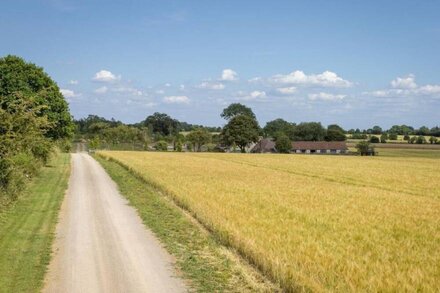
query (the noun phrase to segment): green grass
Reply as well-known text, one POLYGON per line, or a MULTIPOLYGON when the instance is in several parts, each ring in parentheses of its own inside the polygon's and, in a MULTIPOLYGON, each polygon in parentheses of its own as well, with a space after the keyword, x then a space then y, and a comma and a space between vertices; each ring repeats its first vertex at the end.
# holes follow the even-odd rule
POLYGON ((236 253, 224 248, 216 239, 191 217, 173 203, 169 198, 153 187, 118 164, 113 161, 108 161, 96 155, 96 158, 118 185, 121 192, 137 210, 145 225, 150 228, 163 244, 170 254, 175 257, 177 266, 185 279, 189 280, 191 287, 198 292, 274 292, 279 290, 255 270, 238 257, 236 253))
POLYGON ((65 192, 70 171, 70 154, 57 154, 49 166, 42 168, 39 175, 31 181, 17 202, 0 213, 0 292, 38 292, 42 287, 45 272, 50 260, 52 242, 58 214, 65 192))

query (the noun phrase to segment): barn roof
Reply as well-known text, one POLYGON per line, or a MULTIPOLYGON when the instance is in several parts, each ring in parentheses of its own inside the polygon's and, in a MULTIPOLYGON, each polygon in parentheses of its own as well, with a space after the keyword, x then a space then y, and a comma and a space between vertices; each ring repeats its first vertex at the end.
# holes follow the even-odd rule
POLYGON ((323 141, 294 141, 296 142, 292 142, 292 149, 295 150, 333 150, 331 149, 340 150, 347 150, 346 142, 344 141, 329 141, 331 142, 323 141))
POLYGON ((266 138, 265 138, 263 139, 262 139, 258 142, 256 144, 252 149, 251 152, 271 152, 275 150, 275 142, 270 139, 266 138))

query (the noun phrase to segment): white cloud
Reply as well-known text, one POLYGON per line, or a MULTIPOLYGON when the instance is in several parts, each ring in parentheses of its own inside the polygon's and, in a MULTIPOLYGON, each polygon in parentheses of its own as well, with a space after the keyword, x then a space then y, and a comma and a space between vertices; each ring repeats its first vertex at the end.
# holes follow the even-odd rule
POLYGON ((155 92, 156 94, 160 94, 160 95, 165 93, 165 91, 163 90, 156 90, 155 92))
POLYGON ((106 70, 102 70, 98 72, 97 72, 93 78, 94 81, 103 82, 113 82, 121 79, 121 76, 116 76, 111 72, 106 70))
POLYGON ((262 77, 255 77, 250 79, 247 81, 251 83, 256 83, 262 81, 262 77))
POLYGON ((238 75, 237 74, 234 70, 230 69, 224 69, 222 72, 221 78, 220 79, 224 81, 233 81, 238 79, 238 75))
POLYGON ((103 86, 94 90, 94 93, 99 94, 105 94, 108 90, 109 89, 105 86, 103 86))
POLYGON ((187 96, 167 96, 163 98, 163 101, 168 104, 173 104, 171 103, 180 104, 187 104, 191 101, 190 100, 187 96))
POLYGON ((393 88, 404 89, 412 89, 417 88, 417 84, 415 82, 415 76, 412 74, 411 74, 406 77, 397 77, 395 80, 391 81, 391 85, 393 88))
POLYGON ((430 85, 418 86, 415 81, 415 76, 411 74, 406 77, 398 77, 390 83, 392 88, 390 89, 384 89, 368 92, 362 93, 365 95, 369 95, 374 97, 385 98, 410 97, 421 97, 425 96, 432 97, 440 97, 440 85, 430 85))
POLYGON ((322 92, 315 94, 309 94, 308 96, 310 100, 316 100, 331 101, 342 100, 347 96, 345 95, 338 95, 322 92))
POLYGON ((284 95, 287 95, 295 93, 297 89, 295 88, 297 87, 285 87, 283 88, 277 88, 276 91, 284 95))
POLYGON ((72 90, 66 89, 60 89, 61 94, 66 98, 71 98, 79 96, 72 90))
POLYGON ((171 87, 171 84, 169 83, 165 83, 164 86, 167 87, 171 87))
POLYGON ((261 100, 266 98, 267 96, 265 91, 260 91, 256 90, 249 93, 246 93, 241 91, 237 93, 237 94, 240 99, 249 101, 256 100, 261 100))
POLYGON ((221 83, 217 82, 203 82, 197 86, 197 88, 206 89, 217 90, 221 90, 225 88, 225 85, 221 83))
POLYGON ((71 80, 70 79, 69 84, 74 85, 80 84, 79 83, 79 81, 77 80, 71 80))
POLYGON ((308 86, 333 87, 348 87, 352 86, 352 83, 340 77, 335 73, 330 71, 326 71, 320 74, 315 74, 307 75, 302 71, 297 70, 289 74, 285 75, 280 74, 273 76, 270 80, 275 83, 280 84, 294 84, 308 86))
POLYGON ((129 87, 117 87, 112 89, 112 92, 121 93, 126 93, 137 96, 141 96, 143 95, 142 91, 139 90, 135 88, 129 87))

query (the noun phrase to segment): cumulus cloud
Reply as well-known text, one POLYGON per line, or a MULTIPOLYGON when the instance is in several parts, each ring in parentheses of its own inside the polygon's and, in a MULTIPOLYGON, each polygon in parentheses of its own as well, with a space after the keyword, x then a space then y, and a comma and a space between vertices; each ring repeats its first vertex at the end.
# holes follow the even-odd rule
POLYGON ((417 84, 415 82, 415 76, 412 74, 411 74, 406 77, 398 77, 394 80, 391 81, 391 85, 393 88, 404 89, 412 89, 417 88, 417 84))
POLYGON ((73 90, 65 89, 60 89, 61 94, 66 98, 72 98, 78 96, 73 90))
POLYGON ((75 85, 79 84, 78 80, 71 80, 70 79, 69 84, 74 85, 75 85))
POLYGON ((380 98, 386 98, 409 97, 421 97, 426 96, 435 98, 440 97, 440 85, 427 85, 419 86, 415 81, 415 76, 411 74, 406 77, 398 77, 390 83, 392 88, 387 89, 383 89, 370 92, 365 92, 364 95, 367 95, 380 98))
POLYGON ((97 72, 93 78, 94 81, 103 82, 113 82, 121 79, 121 78, 120 74, 119 76, 114 75, 112 72, 105 70, 99 70, 101 71, 97 72))
POLYGON ((225 88, 225 85, 221 83, 217 82, 203 82, 197 86, 197 88, 204 89, 217 90, 221 90, 225 88))
POLYGON ((291 84, 307 86, 330 87, 339 87, 343 88, 352 86, 352 82, 349 81, 342 78, 335 73, 330 71, 326 71, 319 74, 315 74, 307 75, 302 71, 298 70, 285 75, 279 74, 272 77, 269 81, 279 84, 291 84))
POLYGON ((249 93, 243 92, 241 91, 237 93, 237 95, 240 99, 248 101, 265 99, 267 96, 265 91, 260 91, 256 90, 249 93))
POLYGON ((191 101, 190 100, 187 96, 167 96, 163 98, 163 101, 168 104, 187 104, 191 101))
POLYGON ((125 93, 130 94, 136 96, 142 96, 143 94, 143 92, 135 88, 131 87, 117 87, 112 89, 112 92, 121 93, 125 93))
POLYGON ((335 94, 328 93, 322 92, 319 93, 309 94, 308 97, 310 100, 315 100, 332 101, 343 100, 346 96, 347 95, 335 94))
POLYGON ((103 86, 94 90, 94 93, 99 94, 105 94, 108 90, 109 89, 105 86, 103 86))
POLYGON ((281 94, 285 95, 289 95, 295 93, 297 89, 295 88, 297 87, 286 87, 282 88, 277 88, 276 91, 281 94))
POLYGON ((221 78, 220 79, 224 81, 233 81, 238 79, 238 75, 237 74, 234 70, 230 69, 224 69, 222 72, 221 78))

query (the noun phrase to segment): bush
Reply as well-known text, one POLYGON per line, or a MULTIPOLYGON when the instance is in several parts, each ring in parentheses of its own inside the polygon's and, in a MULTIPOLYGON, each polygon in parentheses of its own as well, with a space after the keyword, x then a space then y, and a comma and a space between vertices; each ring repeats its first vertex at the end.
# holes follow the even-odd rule
POLYGON ((372 135, 374 136, 371 136, 370 141, 372 143, 379 143, 380 141, 380 139, 376 136, 372 135))
POLYGON ((180 152, 182 152, 182 147, 183 149, 182 144, 179 140, 176 144, 175 149, 175 151, 180 152))
POLYGON ((292 147, 292 145, 290 139, 284 134, 282 134, 278 136, 276 141, 275 143, 275 147, 278 152, 283 153, 288 153, 291 151, 292 147))
POLYGON ((392 133, 388 135, 389 140, 398 140, 398 135, 394 133, 392 133))
POLYGON ((425 137, 421 135, 422 136, 418 136, 416 139, 416 144, 425 144, 426 142, 426 141, 425 137))
POLYGON ((388 135, 386 134, 382 134, 380 138, 380 142, 382 143, 386 143, 388 138, 388 135))
POLYGON ((167 151, 168 147, 168 143, 166 141, 162 140, 161 140, 156 143, 155 148, 158 151, 167 151))

